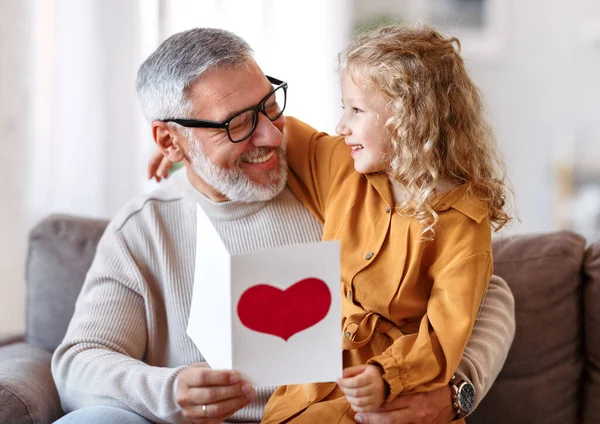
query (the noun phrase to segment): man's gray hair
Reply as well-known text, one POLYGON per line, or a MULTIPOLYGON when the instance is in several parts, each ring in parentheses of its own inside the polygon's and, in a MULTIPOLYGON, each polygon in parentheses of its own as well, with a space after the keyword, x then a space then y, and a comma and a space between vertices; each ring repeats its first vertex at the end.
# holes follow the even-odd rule
POLYGON ((249 45, 240 37, 228 31, 211 28, 196 28, 173 35, 163 42, 152 55, 147 58, 138 70, 136 86, 143 114, 149 122, 156 120, 172 118, 186 118, 191 112, 191 102, 186 98, 185 90, 207 71, 217 66, 230 67, 244 66, 253 53, 249 45))

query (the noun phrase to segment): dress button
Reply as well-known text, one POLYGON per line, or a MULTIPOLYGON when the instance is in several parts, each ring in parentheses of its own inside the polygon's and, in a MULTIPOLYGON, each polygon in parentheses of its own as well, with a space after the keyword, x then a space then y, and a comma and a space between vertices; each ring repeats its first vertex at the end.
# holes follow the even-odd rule
POLYGON ((391 208, 389 205, 386 209, 386 213, 390 213, 391 212, 391 208))
POLYGON ((373 252, 369 252, 365 255, 365 259, 370 260, 374 255, 374 253, 373 252))

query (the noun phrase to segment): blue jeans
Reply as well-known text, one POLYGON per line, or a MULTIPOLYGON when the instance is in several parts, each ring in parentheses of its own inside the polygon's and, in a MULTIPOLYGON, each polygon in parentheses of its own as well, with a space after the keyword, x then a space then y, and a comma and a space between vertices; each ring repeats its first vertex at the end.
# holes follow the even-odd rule
POLYGON ((76 410, 66 415, 57 421, 55 421, 55 424, 127 424, 153 424, 143 417, 135 413, 114 407, 104 406, 93 406, 76 410))

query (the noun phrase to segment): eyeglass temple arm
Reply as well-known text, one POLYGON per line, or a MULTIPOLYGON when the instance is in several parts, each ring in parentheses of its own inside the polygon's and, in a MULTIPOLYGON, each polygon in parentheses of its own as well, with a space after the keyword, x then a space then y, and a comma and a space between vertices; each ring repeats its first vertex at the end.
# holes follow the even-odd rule
POLYGON ((277 85, 280 85, 284 83, 284 81, 278 79, 270 76, 266 76, 270 83, 277 85))
POLYGON ((191 120, 185 119, 167 119, 162 122, 173 122, 181 125, 185 127, 202 128, 225 128, 226 126, 224 123, 211 121, 204 121, 189 119, 191 120))

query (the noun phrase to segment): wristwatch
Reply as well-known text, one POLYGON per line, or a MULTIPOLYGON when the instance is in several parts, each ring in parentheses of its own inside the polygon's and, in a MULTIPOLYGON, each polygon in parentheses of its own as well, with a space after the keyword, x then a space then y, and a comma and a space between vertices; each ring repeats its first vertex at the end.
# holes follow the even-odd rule
POLYGON ((452 421, 454 421, 463 418, 471 412, 474 406, 475 400, 475 393, 474 388, 471 383, 455 375, 452 375, 449 385, 451 390, 452 400, 452 405, 456 413, 452 421))

